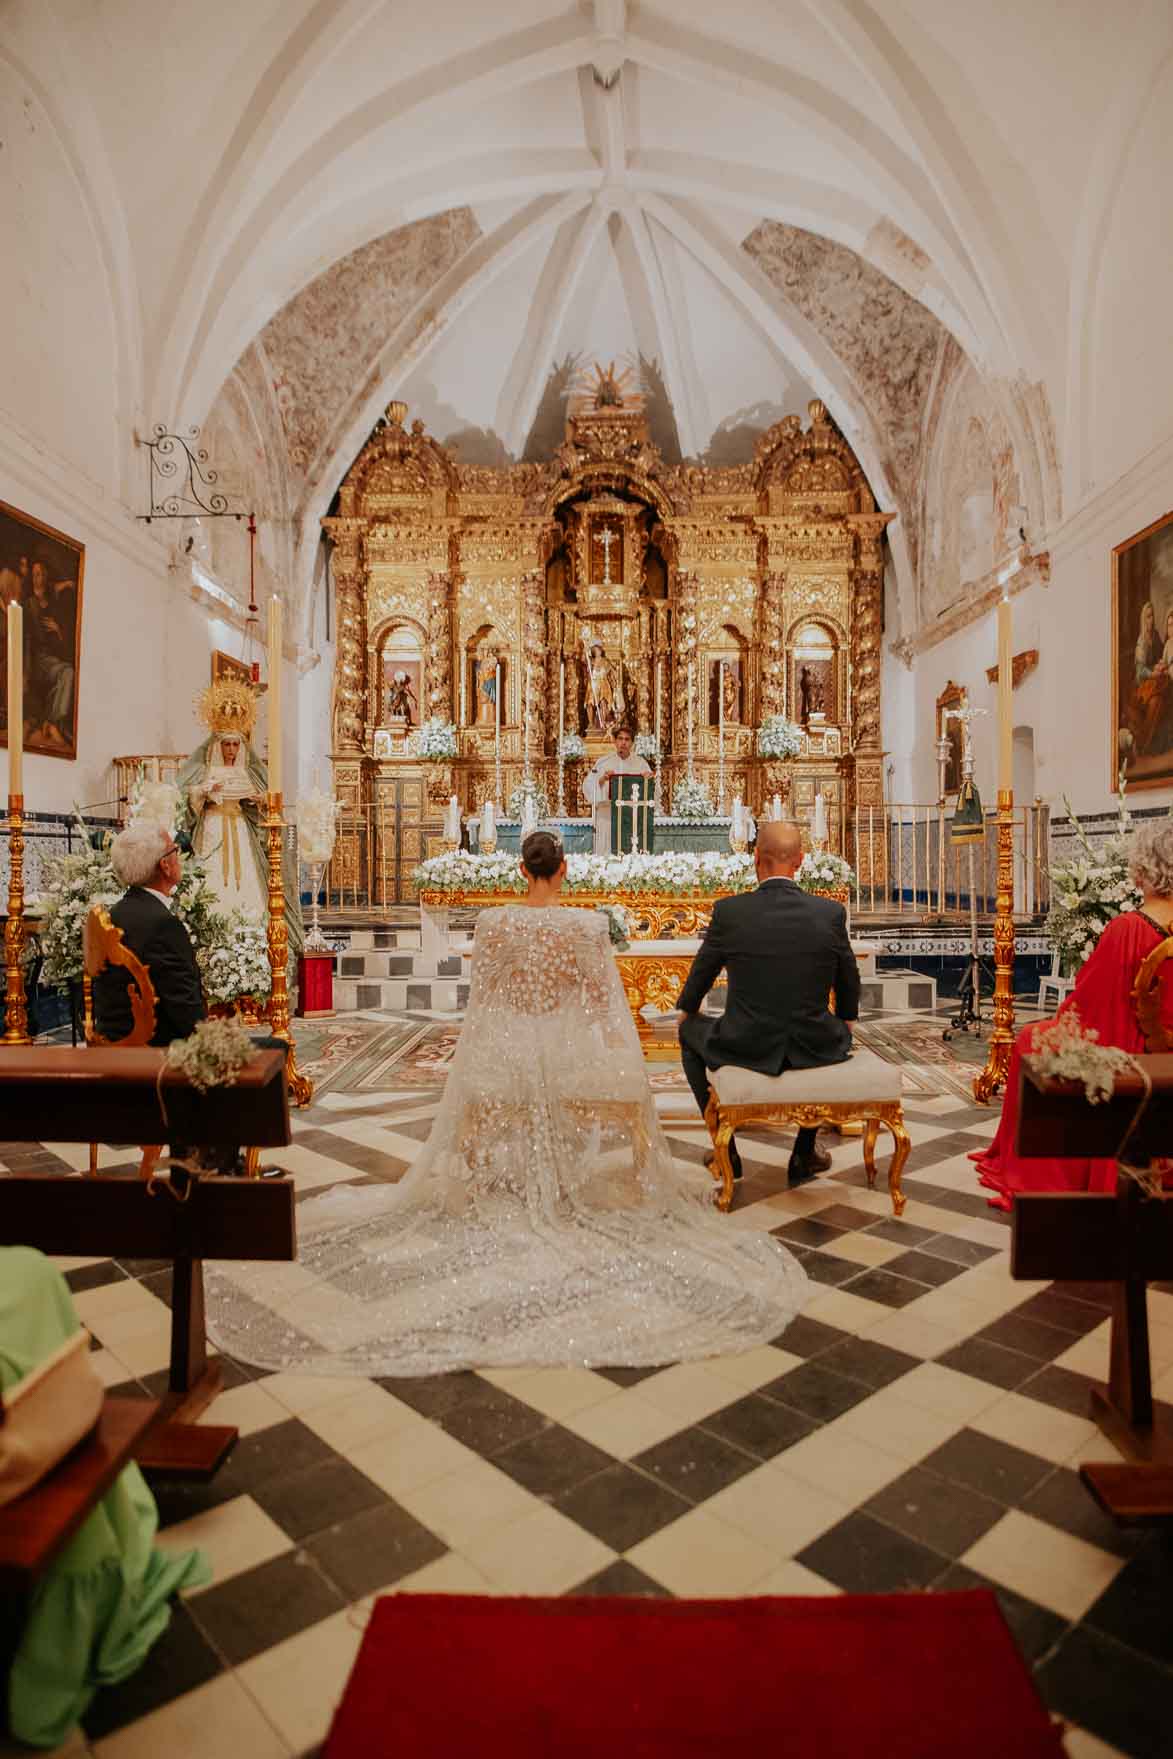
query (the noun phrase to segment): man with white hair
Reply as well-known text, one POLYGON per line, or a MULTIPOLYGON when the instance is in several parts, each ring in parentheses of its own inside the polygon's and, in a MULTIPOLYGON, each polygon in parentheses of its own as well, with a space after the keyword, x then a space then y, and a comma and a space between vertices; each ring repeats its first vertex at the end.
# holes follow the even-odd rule
MULTIPOLYGON (((111 919, 122 932, 125 945, 145 964, 156 995, 156 1028, 150 1044, 159 1047, 189 1036, 206 1011, 195 953, 185 925, 172 914, 171 896, 180 881, 182 857, 168 829, 157 823, 139 819, 116 836, 111 847, 111 862, 116 876, 128 889, 110 911, 111 919)), ((129 980, 124 968, 109 965, 94 982, 95 1025, 102 1037, 116 1041, 128 1035, 133 1023, 128 994, 129 980)))

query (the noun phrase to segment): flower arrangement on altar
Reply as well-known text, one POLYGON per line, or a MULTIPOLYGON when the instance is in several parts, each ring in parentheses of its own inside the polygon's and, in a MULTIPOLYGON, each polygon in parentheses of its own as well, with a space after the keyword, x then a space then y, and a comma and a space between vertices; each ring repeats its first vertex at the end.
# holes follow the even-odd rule
POLYGON ((531 803, 534 817, 539 820, 549 816, 549 800, 540 783, 532 778, 523 779, 511 792, 507 804, 507 815, 509 819, 521 821, 525 819, 527 803, 531 803))
POLYGON ((676 783, 672 796, 672 815, 676 818, 695 821, 711 818, 714 813, 713 803, 707 788, 694 777, 685 776, 676 783))
POLYGON ((1085 835, 1066 797, 1063 801, 1082 853, 1051 867, 1052 906, 1045 923, 1046 934, 1059 957, 1061 975, 1073 976, 1092 953, 1104 928, 1116 915, 1139 908, 1143 898, 1128 872, 1127 838, 1132 822, 1124 800, 1125 779, 1120 775, 1121 800, 1117 831, 1096 845, 1085 835))
POLYGON ((811 893, 822 893, 848 891, 857 882, 854 870, 844 858, 829 851, 812 851, 805 854, 795 877, 800 888, 811 893))
POLYGON ((630 947, 631 924, 629 915, 622 905, 609 903, 595 906, 607 919, 610 942, 620 952, 627 952, 630 947))
MULTIPOLYGON (((637 854, 606 856, 571 854, 567 857, 566 890, 571 893, 689 896, 748 890, 755 884, 753 861, 749 854, 695 853, 681 851, 657 855, 637 854)), ((418 892, 522 894, 525 890, 515 854, 473 855, 461 850, 428 858, 414 870, 413 882, 418 892)))
POLYGON ((172 783, 147 779, 145 764, 140 764, 138 774, 128 796, 128 822, 134 823, 141 818, 165 826, 174 835, 180 816, 182 802, 179 788, 172 783))
POLYGON ((757 731, 757 748, 760 755, 772 759, 785 759, 798 755, 802 750, 804 737, 801 727, 780 714, 765 716, 757 731))
POLYGON ((586 743, 582 736, 575 732, 564 732, 558 743, 558 757, 564 762, 580 761, 586 757, 587 753, 586 743))
POLYGON ((257 914, 242 909, 213 919, 210 938, 197 947, 197 956, 206 1002, 214 1005, 231 1004, 247 998, 262 1002, 268 998, 271 988, 271 968, 268 953, 267 926, 257 914))
POLYGON ((439 717, 432 717, 421 724, 415 737, 416 754, 426 761, 439 762, 451 760, 458 755, 458 744, 457 731, 454 723, 439 717))
POLYGON ((635 738, 633 748, 635 755, 640 757, 649 763, 654 763, 660 755, 659 745, 654 733, 646 732, 638 734, 635 738))

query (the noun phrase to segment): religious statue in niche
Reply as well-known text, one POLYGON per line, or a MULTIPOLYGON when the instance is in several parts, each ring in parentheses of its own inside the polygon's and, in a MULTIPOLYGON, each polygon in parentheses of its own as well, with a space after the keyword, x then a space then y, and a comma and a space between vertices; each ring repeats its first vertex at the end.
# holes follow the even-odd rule
POLYGON ((799 715, 800 723, 804 726, 808 724, 812 713, 825 713, 823 689, 814 667, 809 661, 800 665, 797 686, 799 715))
POLYGON ((477 725, 492 727, 496 722, 498 681, 502 691, 501 719, 504 723, 506 697, 505 692, 506 663, 499 651, 488 645, 483 645, 478 650, 474 665, 475 721, 477 725))
POLYGON ((409 673, 401 664, 393 669, 387 682, 385 705, 385 719, 389 721, 402 720, 410 728, 413 723, 413 710, 418 713, 418 697, 409 673))
POLYGON ((1113 616, 1114 650, 1113 683, 1114 773, 1123 767, 1130 786, 1165 786, 1173 775, 1173 513, 1119 546, 1113 553, 1113 616))
POLYGON ((616 669, 608 659, 602 644, 596 642, 590 647, 586 667, 586 687, 584 693, 588 732, 595 734, 610 734, 612 729, 625 715, 621 681, 617 676, 616 669))
POLYGON ((713 727, 720 725, 722 698, 724 705, 724 720, 726 724, 740 724, 743 719, 743 685, 740 656, 726 656, 722 659, 712 659, 709 663, 708 686, 708 724, 713 727))

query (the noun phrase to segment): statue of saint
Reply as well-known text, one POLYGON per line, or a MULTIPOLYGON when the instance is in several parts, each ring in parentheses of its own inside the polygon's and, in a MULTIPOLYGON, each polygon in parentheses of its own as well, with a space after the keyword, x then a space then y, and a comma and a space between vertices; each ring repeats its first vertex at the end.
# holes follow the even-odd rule
MULTIPOLYGON (((209 737, 193 751, 179 772, 178 786, 192 818, 191 845, 225 914, 244 908, 265 919, 268 907, 268 837, 261 824, 268 788, 266 768, 250 744, 258 703, 252 686, 242 680, 223 678, 204 691, 199 700, 199 715, 209 729, 209 737)), ((284 873, 285 912, 290 950, 300 953, 304 936, 296 877, 287 858, 284 873)))
POLYGON ((800 723, 805 726, 809 723, 810 715, 822 709, 822 692, 818 681, 810 667, 804 664, 801 668, 798 682, 799 712, 800 723))
POLYGON ((488 648, 483 648, 479 650, 475 665, 475 699, 476 707, 475 720, 478 725, 493 727, 496 718, 497 676, 499 655, 488 648))
POLYGON ((623 715, 623 704, 614 668, 608 660, 602 645, 597 642, 590 647, 587 665, 587 686, 585 692, 588 728, 592 732, 609 734, 623 715))
POLYGON ((409 728, 413 723, 412 707, 419 708, 409 675, 404 669, 397 669, 393 674, 387 687, 386 708, 387 719, 403 718, 409 728))
POLYGON ((722 669, 722 688, 724 704, 724 718, 727 723, 736 723, 740 721, 740 676, 738 668, 727 662, 722 669))

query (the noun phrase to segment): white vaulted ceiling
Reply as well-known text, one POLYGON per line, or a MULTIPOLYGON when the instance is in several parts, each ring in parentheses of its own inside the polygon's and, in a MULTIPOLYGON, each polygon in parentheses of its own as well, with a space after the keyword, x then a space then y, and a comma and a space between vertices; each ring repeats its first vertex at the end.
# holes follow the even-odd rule
POLYGON ((60 76, 48 98, 68 117, 108 271, 120 347, 122 405, 139 424, 206 422, 232 376, 240 393, 272 399, 256 429, 285 434, 283 494, 303 550, 348 463, 391 395, 476 462, 520 457, 542 440, 552 375, 565 362, 639 358, 654 364, 653 430, 664 451, 729 463, 749 452, 754 432, 820 395, 857 451, 881 504, 899 511, 892 544, 899 568, 915 571, 919 451, 942 364, 966 356, 991 387, 1016 453, 1022 495, 1042 522, 1059 504, 1054 440, 1081 388, 1075 340, 1130 109, 1170 28, 1166 0, 1128 0, 1114 12, 1096 0, 982 0, 657 0, 200 0, 12 0, 0 10, 31 33, 56 29, 60 76))

